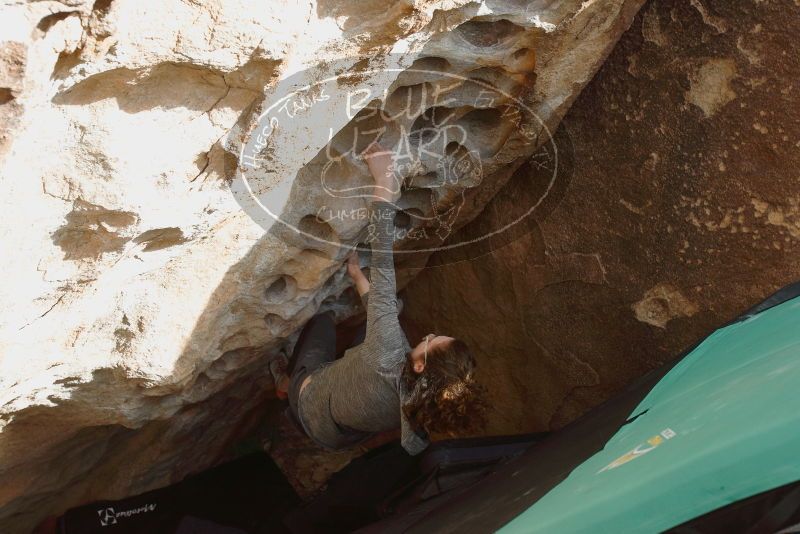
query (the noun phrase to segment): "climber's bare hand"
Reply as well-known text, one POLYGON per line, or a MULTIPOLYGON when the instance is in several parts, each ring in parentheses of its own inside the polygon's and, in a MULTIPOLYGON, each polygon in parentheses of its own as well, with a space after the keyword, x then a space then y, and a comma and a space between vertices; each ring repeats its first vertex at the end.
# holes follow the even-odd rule
POLYGON ((393 155, 392 151, 386 149, 374 140, 361 154, 366 162, 371 173, 375 181, 374 195, 378 200, 382 200, 388 202, 394 202, 400 197, 400 182, 395 172, 393 155))
POLYGON ((369 281, 363 273, 360 266, 359 261, 358 253, 354 250, 347 259, 347 270, 348 274, 353 281, 357 291, 361 295, 365 294, 369 289, 370 287, 369 281))
POLYGON ((352 252, 349 256, 347 260, 347 271, 350 277, 354 279, 358 277, 359 275, 363 276, 360 266, 358 255, 356 252, 352 252))

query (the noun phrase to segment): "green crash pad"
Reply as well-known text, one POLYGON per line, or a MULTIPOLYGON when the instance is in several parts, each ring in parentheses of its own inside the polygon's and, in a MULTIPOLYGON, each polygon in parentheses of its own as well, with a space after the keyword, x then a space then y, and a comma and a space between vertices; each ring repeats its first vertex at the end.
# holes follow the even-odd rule
POLYGON ((501 529, 500 533, 531 532, 659 532, 747 497, 800 479, 800 298, 796 298, 716 331, 675 366, 648 394, 603 449, 574 469, 564 481, 501 529))

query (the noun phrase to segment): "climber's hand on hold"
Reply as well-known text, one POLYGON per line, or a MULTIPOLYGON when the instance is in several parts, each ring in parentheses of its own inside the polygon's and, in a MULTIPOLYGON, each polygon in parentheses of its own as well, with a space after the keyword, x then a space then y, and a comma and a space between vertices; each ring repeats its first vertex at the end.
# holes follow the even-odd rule
POLYGON ((400 196, 400 181, 396 175, 392 151, 386 149, 374 140, 361 154, 367 165, 375 181, 374 192, 374 196, 378 200, 389 202, 395 202, 400 196))
POLYGON ((347 261, 347 270, 349 275, 354 281, 359 277, 363 276, 360 266, 358 255, 356 251, 352 251, 348 256, 347 261))
POLYGON ((362 296, 369 291, 370 285, 369 281, 363 273, 360 267, 358 253, 354 250, 347 259, 347 270, 348 274, 353 281, 357 291, 362 296))

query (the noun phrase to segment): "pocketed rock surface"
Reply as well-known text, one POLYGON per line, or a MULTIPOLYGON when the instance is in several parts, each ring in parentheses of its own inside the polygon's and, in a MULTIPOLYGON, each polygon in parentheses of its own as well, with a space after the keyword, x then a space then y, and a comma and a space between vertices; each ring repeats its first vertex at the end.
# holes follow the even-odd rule
MULTIPOLYGON (((25 532, 42 518, 97 498, 118 498, 169 483, 216 463, 234 442, 259 424, 259 415, 274 397, 265 361, 279 350, 289 351, 300 327, 319 309, 334 309, 341 319, 359 312, 342 266, 348 248, 358 243, 365 220, 318 221, 318 214, 329 200, 318 174, 331 153, 339 165, 328 176, 339 190, 370 183, 366 166, 347 153, 345 140, 356 125, 341 113, 324 124, 298 113, 289 129, 281 129, 252 173, 263 179, 261 193, 280 206, 279 216, 305 232, 288 235, 271 220, 244 209, 236 193, 242 182, 238 158, 260 116, 288 78, 301 85, 344 74, 338 89, 313 108, 332 118, 355 83, 396 104, 419 87, 443 88, 446 77, 461 76, 460 84, 441 90, 459 128, 470 135, 449 148, 447 160, 467 154, 482 171, 481 180, 455 185, 435 169, 424 169, 417 192, 400 199, 407 218, 446 213, 448 234, 468 223, 544 140, 503 118, 508 102, 492 101, 475 108, 467 79, 496 81, 515 99, 526 102, 547 127, 553 129, 610 52, 642 3, 638 0, 527 2, 406 1, 393 3, 328 1, 308 4, 235 0, 149 3, 130 0, 47 0, 6 4, 0 10, 0 179, 3 183, 0 332, 0 532, 25 532), (414 65, 428 71, 424 79, 405 72, 414 65), (318 236, 333 246, 316 246, 318 236)), ((410 116, 398 116, 391 131, 423 127, 434 112, 429 101, 410 116)), ((336 207, 346 211, 364 208, 364 198, 339 198, 336 207)), ((412 249, 425 244, 402 239, 397 249, 412 249)), ((701 102, 708 110, 722 105, 713 98, 701 102)))

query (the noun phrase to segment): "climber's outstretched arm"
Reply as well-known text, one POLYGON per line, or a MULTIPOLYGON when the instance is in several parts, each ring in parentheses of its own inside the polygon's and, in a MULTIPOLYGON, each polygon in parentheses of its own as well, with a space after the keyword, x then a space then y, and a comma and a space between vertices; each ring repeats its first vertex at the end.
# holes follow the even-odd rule
POLYGON ((369 204, 369 221, 367 241, 372 251, 367 309, 367 320, 366 341, 380 348, 375 352, 381 366, 390 366, 397 362, 389 361, 382 361, 381 358, 393 358, 404 339, 398 320, 398 311, 395 274, 393 258, 394 222, 397 207, 393 204, 399 196, 399 190, 392 166, 393 162, 392 153, 376 143, 372 143, 363 153, 375 182, 374 194, 369 204))

